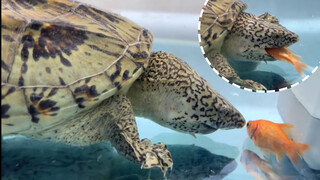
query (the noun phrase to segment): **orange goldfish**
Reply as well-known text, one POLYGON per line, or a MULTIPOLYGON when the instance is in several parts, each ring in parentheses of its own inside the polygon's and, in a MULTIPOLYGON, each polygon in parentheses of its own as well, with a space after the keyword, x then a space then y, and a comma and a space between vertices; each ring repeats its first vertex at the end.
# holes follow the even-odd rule
POLYGON ((259 147, 261 151, 275 154, 278 161, 282 160, 284 153, 288 156, 292 163, 297 163, 298 159, 298 156, 302 156, 303 152, 309 148, 309 146, 305 144, 295 142, 289 139, 288 135, 289 131, 294 126, 287 124, 280 124, 265 120, 257 120, 255 121, 249 121, 247 124, 247 131, 248 135, 254 142, 255 146, 259 147))
POLYGON ((291 50, 285 47, 281 47, 283 48, 265 48, 266 52, 274 58, 282 61, 286 61, 292 64, 295 68, 299 74, 302 74, 303 70, 304 69, 308 66, 298 60, 302 58, 298 56, 293 54, 291 50))

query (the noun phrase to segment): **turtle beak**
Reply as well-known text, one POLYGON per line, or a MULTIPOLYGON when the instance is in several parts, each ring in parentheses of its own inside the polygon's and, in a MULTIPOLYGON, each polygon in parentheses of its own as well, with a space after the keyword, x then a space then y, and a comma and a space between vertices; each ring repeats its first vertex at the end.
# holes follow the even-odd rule
POLYGON ((220 128, 218 129, 225 129, 240 128, 244 127, 245 123, 246 125, 246 121, 245 119, 242 115, 235 107, 231 106, 232 107, 229 107, 225 110, 227 111, 225 115, 221 117, 222 120, 218 127, 220 128))

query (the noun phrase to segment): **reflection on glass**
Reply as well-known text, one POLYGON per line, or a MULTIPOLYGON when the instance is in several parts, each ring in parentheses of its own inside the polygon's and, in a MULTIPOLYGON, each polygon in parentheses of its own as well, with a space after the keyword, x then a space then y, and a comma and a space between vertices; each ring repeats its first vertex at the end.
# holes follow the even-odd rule
POLYGON ((244 149, 241 155, 240 160, 242 164, 245 168, 247 172, 251 174, 255 179, 260 180, 317 180, 320 176, 319 171, 313 170, 308 167, 306 163, 302 160, 299 161, 298 164, 292 164, 290 160, 286 158, 281 162, 279 163, 275 160, 274 156, 266 156, 262 158, 254 152, 250 150, 244 149))
MULTIPOLYGON (((50 142, 37 141, 24 138, 3 139, 2 146, 2 177, 14 179, 106 179, 160 179, 164 179, 163 174, 159 168, 145 169, 141 169, 140 165, 132 162, 119 155, 113 147, 108 143, 101 143, 90 146, 82 147, 69 146, 50 142)), ((235 169, 237 165, 233 158, 214 154, 207 150, 201 147, 193 145, 167 145, 174 161, 174 167, 166 173, 166 178, 171 179, 214 179, 221 179, 235 169)))

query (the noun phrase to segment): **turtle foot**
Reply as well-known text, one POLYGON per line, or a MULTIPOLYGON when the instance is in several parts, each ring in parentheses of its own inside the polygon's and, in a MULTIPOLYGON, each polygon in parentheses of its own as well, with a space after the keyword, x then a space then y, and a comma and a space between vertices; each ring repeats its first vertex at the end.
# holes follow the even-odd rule
POLYGON ((165 144, 163 143, 152 144, 150 140, 146 139, 142 139, 140 144, 138 148, 139 148, 140 156, 139 160, 141 164, 141 168, 146 168, 146 169, 154 167, 159 167, 164 174, 165 174, 168 168, 172 167, 173 163, 171 155, 167 148, 165 144))

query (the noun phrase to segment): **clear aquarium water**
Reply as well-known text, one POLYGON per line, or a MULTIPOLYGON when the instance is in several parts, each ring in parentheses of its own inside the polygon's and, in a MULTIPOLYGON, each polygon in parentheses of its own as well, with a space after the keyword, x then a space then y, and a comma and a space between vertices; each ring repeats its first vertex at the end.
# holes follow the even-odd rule
MULTIPOLYGON (((246 128, 227 130, 219 130, 211 134, 194 136, 177 132, 161 126, 148 119, 137 118, 137 122, 140 138, 149 138, 153 143, 162 142, 167 144, 174 161, 173 169, 169 170, 165 178, 158 168, 143 171, 140 166, 118 155, 108 142, 104 142, 90 146, 82 147, 75 147, 57 143, 38 141, 19 136, 3 137, 2 142, 2 152, 1 157, 2 161, 1 174, 2 179, 77 179, 81 180, 92 179, 103 180, 108 179, 112 180, 173 179, 198 179, 213 180, 224 179, 228 180, 275 179, 313 180, 320 179, 320 169, 311 168, 302 157, 297 164, 292 164, 288 158, 284 157, 283 161, 278 163, 274 155, 263 156, 262 152, 254 146, 252 140, 248 137, 246 128)), ((229 84, 218 76, 208 65, 204 59, 199 46, 197 31, 199 14, 204 1, 165 0, 155 7, 152 1, 135 0, 130 2, 125 0, 117 2, 108 0, 90 2, 100 7, 120 13, 130 19, 153 32, 154 38, 153 51, 163 51, 171 53, 184 60, 199 74, 210 83, 212 87, 222 95, 234 106, 239 110, 247 121, 251 120, 264 119, 279 123, 284 122, 277 106, 279 93, 256 93, 243 90, 229 84), (180 6, 186 8, 186 10, 179 8, 180 6), (191 3, 190 7, 184 4, 191 3)), ((320 21, 320 0, 272 0, 266 1, 246 0, 248 7, 248 12, 258 15, 267 12, 277 16, 282 24, 289 29, 300 35, 300 41, 291 48, 294 52, 302 57, 304 62, 310 66, 311 70, 306 72, 306 75, 310 75, 313 68, 319 65, 320 21)), ((259 66, 259 70, 269 71, 271 67, 277 68, 277 73, 289 80, 300 82, 303 78, 296 73, 290 64, 283 62, 274 62, 259 66)), ((320 160, 320 157, 316 156, 312 158, 320 160)), ((314 132, 309 132, 311 137, 314 132)))
MULTIPOLYGON (((58 143, 54 143, 37 141, 20 137, 6 137, 2 142, 2 179, 105 179, 148 179, 162 179, 163 177, 160 170, 141 170, 139 166, 129 161, 118 155, 110 146, 108 142, 105 142, 87 147, 73 147, 58 143)), ((245 128, 229 130, 219 130, 211 134, 205 135, 196 135, 196 138, 188 134, 179 133, 159 125, 147 119, 137 118, 138 129, 140 134, 140 138, 150 138, 154 143, 163 142, 167 144, 175 162, 171 174, 168 172, 168 179, 228 179, 232 180, 239 179, 255 179, 246 169, 242 163, 244 162, 249 149, 257 156, 263 158, 259 149, 255 148, 248 136, 245 128)), ((283 123, 277 109, 278 93, 269 93, 265 94, 248 92, 228 84, 214 73, 206 63, 205 61, 201 61, 202 55, 197 42, 159 39, 155 39, 154 48, 152 48, 156 51, 160 50, 172 53, 184 60, 191 66, 242 113, 246 120, 266 119, 274 122, 283 123)), ((312 170, 302 159, 298 167, 304 171, 301 171, 294 166, 285 157, 285 161, 280 164, 276 162, 274 156, 269 156, 269 161, 277 169, 270 173, 292 179, 318 179, 320 171, 312 170)), ((260 170, 256 170, 263 177, 270 177, 260 170)), ((254 164, 253 160, 248 159, 250 165, 254 164)))

